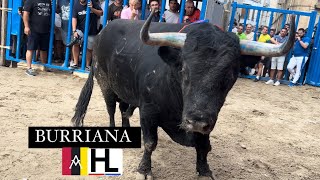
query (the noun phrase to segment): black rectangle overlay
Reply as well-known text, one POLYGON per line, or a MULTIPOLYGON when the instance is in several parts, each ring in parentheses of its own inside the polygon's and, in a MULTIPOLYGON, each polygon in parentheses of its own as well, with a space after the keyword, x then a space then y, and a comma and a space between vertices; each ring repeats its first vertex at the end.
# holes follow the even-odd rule
POLYGON ((29 127, 28 134, 29 135, 28 140, 29 140, 28 145, 29 148, 51 148, 74 147, 104 148, 141 148, 141 127, 77 127, 29 127))

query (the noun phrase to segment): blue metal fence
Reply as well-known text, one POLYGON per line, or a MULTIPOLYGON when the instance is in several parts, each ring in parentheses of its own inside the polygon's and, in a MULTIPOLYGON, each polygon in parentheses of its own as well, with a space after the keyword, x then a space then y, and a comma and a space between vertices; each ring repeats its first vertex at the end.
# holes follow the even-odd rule
MULTIPOLYGON (((8 12, 8 18, 6 46, 10 46, 12 43, 16 43, 16 51, 15 55, 12 55, 10 50, 6 50, 6 59, 17 62, 27 62, 21 58, 20 48, 22 44, 21 39, 24 33, 21 27, 22 27, 23 23, 22 18, 18 14, 18 10, 22 5, 22 0, 8 0, 8 8, 12 8, 12 11, 8 12), (16 42, 12 42, 13 39, 12 36, 16 36, 16 42)), ((67 71, 72 71, 68 68, 69 62, 71 49, 68 47, 66 47, 64 62, 61 66, 53 63, 53 56, 54 34, 54 27, 56 7, 56 2, 59 0, 52 0, 52 8, 51 25, 49 46, 48 55, 48 60, 47 64, 42 64, 36 60, 36 53, 33 53, 33 57, 32 64, 40 64, 44 66, 49 68, 67 71)), ((91 9, 87 7, 87 11, 85 24, 84 37, 84 41, 82 51, 81 68, 74 70, 80 72, 85 72, 86 59, 88 34, 88 29, 90 21, 89 14, 91 9)), ((70 7, 68 24, 68 28, 66 37, 66 41, 67 45, 71 40, 72 34, 72 14, 74 3, 78 0, 70 0, 70 7)), ((102 23, 104 28, 107 24, 108 14, 109 0, 105 0, 104 15, 100 18, 103 18, 102 23)), ((142 0, 142 8, 141 15, 140 19, 145 19, 145 16, 147 8, 147 0, 142 0)), ((166 4, 168 0, 162 0, 161 3, 160 17, 163 22, 162 17, 165 10, 166 4)), ((183 20, 185 1, 181 0, 180 21, 181 23, 183 20)), ((206 0, 203 0, 203 5, 201 10, 204 12, 200 15, 202 20, 204 18, 204 14, 206 7, 206 0)), ((127 6, 130 0, 124 0, 123 6, 127 6)), ((88 4, 91 0, 86 0, 88 4)))
MULTIPOLYGON (((265 12, 270 12, 269 29, 271 28, 275 13, 281 13, 284 17, 282 23, 282 28, 286 22, 286 16, 289 14, 294 14, 297 16, 296 21, 296 27, 297 27, 301 16, 306 16, 310 17, 310 21, 308 29, 313 29, 316 17, 316 12, 304 12, 260 7, 250 6, 233 3, 230 21, 229 31, 231 31, 237 8, 245 8, 244 22, 244 26, 246 25, 248 17, 249 10, 257 11, 256 25, 258 27, 260 19, 261 13, 265 12)), ((12 8, 12 12, 8 12, 8 24, 6 46, 10 46, 12 40, 11 35, 17 36, 16 37, 17 42, 13 42, 17 44, 15 56, 10 55, 10 50, 6 50, 6 59, 9 60, 19 62, 27 62, 21 59, 21 42, 23 31, 21 31, 22 23, 22 18, 18 14, 18 9, 22 4, 22 0, 9 0, 8 4, 8 8, 12 8)), ((320 27, 318 27, 315 40, 315 44, 310 61, 310 65, 308 69, 307 80, 308 84, 320 86, 320 54, 317 50, 319 46, 320 27)), ((43 66, 66 71, 72 71, 67 67, 69 66, 70 52, 70 48, 66 47, 64 62, 61 66, 52 63, 54 32, 54 25, 56 5, 56 0, 52 0, 52 17, 49 46, 48 59, 48 63, 43 66)), ((86 52, 88 34, 89 20, 90 22, 89 13, 87 15, 85 25, 86 27, 84 33, 84 42, 82 50, 81 69, 75 71, 85 72, 86 52)), ((68 43, 70 42, 72 35, 72 16, 73 6, 76 0, 70 0, 70 8, 67 34, 66 41, 68 43)), ((105 0, 105 5, 103 19, 103 27, 107 25, 107 15, 109 0, 105 0)), ((206 10, 207 0, 202 0, 201 14, 200 19, 204 19, 206 10)), ((185 2, 187 1, 181 0, 180 17, 179 22, 183 22, 185 2)), ((142 0, 142 4, 141 19, 145 19, 145 13, 147 5, 147 0, 142 0)), ((166 6, 167 0, 161 0, 161 21, 166 6)), ((308 31, 307 36, 312 37, 312 31, 308 31)), ((124 0, 124 6, 128 4, 128 0, 124 0)), ((33 60, 33 64, 42 64, 34 60, 33 60)), ((255 28, 255 35, 256 36, 258 28, 255 28)), ((302 72, 301 82, 304 77, 302 72)), ((87 12, 90 12, 90 8, 87 8, 87 12)), ((320 26, 319 22, 317 26, 320 26)), ((249 78, 253 77, 248 76, 249 78)))
POLYGON ((320 20, 319 18, 316 34, 315 32, 314 45, 312 52, 309 66, 306 81, 306 83, 315 86, 320 86, 320 54, 319 50, 320 46, 319 40, 320 42, 320 20))
MULTIPOLYGON (((243 25, 246 26, 248 17, 249 10, 256 11, 257 11, 256 23, 256 27, 254 31, 254 40, 257 40, 257 34, 262 12, 269 12, 270 14, 268 27, 270 32, 275 13, 278 13, 283 16, 283 19, 281 23, 281 28, 284 27, 285 23, 287 23, 287 15, 291 14, 296 15, 296 28, 298 28, 300 17, 301 16, 305 16, 309 17, 309 21, 308 30, 306 36, 310 38, 311 40, 313 32, 312 30, 315 24, 317 13, 316 11, 308 12, 297 11, 280 9, 261 7, 247 5, 239 4, 238 5, 235 1, 232 5, 232 11, 230 21, 229 31, 232 31, 232 27, 234 19, 235 19, 236 11, 241 8, 241 9, 245 9, 244 21, 243 25)), ((313 70, 313 69, 316 65, 320 66, 319 60, 320 58, 320 54, 316 52, 314 48, 313 51, 313 55, 311 58, 312 63, 310 63, 310 65, 308 69, 311 70, 312 68, 312 74, 308 73, 309 75, 309 79, 308 83, 312 84, 311 79, 317 78, 316 72, 317 74, 318 72, 318 83, 320 81, 319 79, 320 71, 313 70)), ((301 74, 301 76, 298 82, 302 84, 305 77, 304 78, 305 70, 303 67, 301 74)), ((283 83, 288 83, 287 79, 289 74, 287 70, 285 72, 285 77, 283 83)), ((292 56, 292 52, 289 52, 287 56, 288 61, 292 56)), ((315 42, 319 42, 318 38, 319 40, 320 33, 317 33, 315 37, 318 40, 315 42)), ((254 78, 254 76, 245 76, 248 78, 254 78)), ((269 78, 263 78, 266 80, 269 78)))

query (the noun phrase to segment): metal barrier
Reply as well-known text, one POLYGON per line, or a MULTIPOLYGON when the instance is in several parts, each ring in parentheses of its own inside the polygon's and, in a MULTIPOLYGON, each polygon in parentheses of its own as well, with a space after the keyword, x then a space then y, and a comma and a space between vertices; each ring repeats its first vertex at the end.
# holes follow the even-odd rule
MULTIPOLYGON (((70 48, 66 47, 64 62, 61 66, 59 65, 53 64, 53 53, 54 35, 56 4, 57 0, 52 0, 52 4, 51 25, 49 46, 48 55, 48 61, 46 65, 36 61, 35 56, 36 53, 33 53, 33 57, 32 64, 39 64, 49 68, 67 71, 85 72, 86 59, 88 34, 89 28, 90 19, 89 17, 91 8, 87 7, 87 11, 85 25, 83 46, 82 47, 81 69, 72 70, 68 68, 69 64, 70 54, 70 48)), ((16 43, 16 50, 15 55, 12 55, 10 50, 6 50, 6 59, 11 61, 20 62, 27 62, 21 58, 21 51, 20 49, 22 44, 21 41, 24 32, 21 28, 23 24, 22 19, 18 13, 18 8, 22 6, 22 0, 8 0, 8 8, 13 10, 8 12, 7 25, 7 29, 6 46, 9 47, 14 43, 16 43), (16 42, 12 42, 12 36, 16 36, 16 42)), ((72 13, 75 0, 70 0, 70 6, 67 35, 66 40, 66 44, 70 43, 72 35, 72 13)), ((103 28, 107 25, 109 1, 110 0, 105 1, 104 15, 100 18, 103 18, 103 28)), ((147 4, 147 0, 142 0, 142 6, 141 15, 140 19, 145 19, 146 10, 147 4)), ((160 21, 163 21, 162 17, 165 10, 167 0, 162 0, 160 13, 160 21)), ((184 21, 183 20, 184 8, 185 4, 185 0, 181 0, 180 18, 180 22, 184 21)), ((203 2, 201 11, 205 12, 206 6, 206 0, 202 0, 203 2)), ((128 0, 124 0, 123 5, 124 6, 128 5, 128 0)), ((204 13, 201 13, 201 19, 205 18, 204 17, 204 13)), ((87 0, 88 4, 91 0, 87 0)))
POLYGON ((320 87, 320 54, 319 50, 320 46, 319 42, 320 40, 320 20, 319 18, 316 34, 315 32, 314 45, 311 56, 309 67, 306 80, 306 83, 311 85, 320 87))
MULTIPOLYGON (((296 15, 296 24, 295 22, 296 28, 297 28, 299 24, 300 16, 306 16, 310 18, 308 28, 309 30, 306 35, 307 37, 312 38, 313 31, 312 30, 315 24, 317 13, 316 11, 308 12, 296 11, 280 9, 261 7, 247 5, 239 4, 238 5, 235 1, 232 5, 232 11, 230 21, 229 32, 231 32, 233 27, 232 27, 236 12, 238 8, 240 8, 245 9, 244 22, 244 26, 245 28, 248 18, 248 14, 250 10, 255 11, 253 12, 254 14, 256 10, 257 12, 257 17, 255 21, 256 25, 256 27, 254 31, 254 40, 257 40, 257 35, 259 24, 261 17, 261 13, 265 12, 270 13, 270 16, 268 25, 268 29, 269 33, 272 25, 273 19, 275 13, 281 13, 282 16, 283 14, 283 20, 280 28, 283 28, 285 24, 287 21, 287 15, 293 14, 296 15)), ((301 72, 301 76, 298 82, 301 84, 303 83, 305 69, 303 68, 301 72)), ((289 52, 287 56, 289 60, 292 56, 292 52, 289 52)), ((285 72, 285 77, 284 79, 287 79, 289 74, 287 70, 285 72)), ((253 76, 244 76, 251 79, 255 77, 253 76)), ((311 59, 312 61, 316 61, 317 58, 315 54, 314 56, 315 60, 311 59)), ((288 81, 284 80, 284 83, 288 83, 288 81)), ((312 68, 310 67, 310 65, 308 69, 312 68)), ((317 35, 318 35, 319 38, 319 32, 317 35)), ((319 54, 318 57, 319 59, 319 54)))

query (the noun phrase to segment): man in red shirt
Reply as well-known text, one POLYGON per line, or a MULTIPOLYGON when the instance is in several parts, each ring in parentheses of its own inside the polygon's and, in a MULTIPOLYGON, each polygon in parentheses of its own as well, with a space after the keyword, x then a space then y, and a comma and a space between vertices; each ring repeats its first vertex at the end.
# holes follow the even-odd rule
POLYGON ((198 21, 200 18, 200 10, 198 9, 194 6, 194 2, 192 0, 188 0, 186 3, 185 7, 185 11, 184 22, 187 23, 198 21))

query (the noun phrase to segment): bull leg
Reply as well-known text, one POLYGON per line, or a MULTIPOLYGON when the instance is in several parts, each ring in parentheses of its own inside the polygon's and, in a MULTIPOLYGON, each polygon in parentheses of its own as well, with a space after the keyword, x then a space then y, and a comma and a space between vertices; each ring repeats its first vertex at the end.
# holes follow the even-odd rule
POLYGON ((152 153, 156 148, 158 139, 157 130, 158 124, 158 120, 157 115, 152 113, 155 113, 155 110, 150 108, 142 108, 144 107, 140 108, 140 118, 141 128, 143 133, 144 147, 144 153, 141 161, 139 165, 137 170, 139 174, 139 176, 137 176, 137 179, 143 179, 147 178, 148 179, 152 179, 151 164, 151 157, 152 153))
POLYGON ((104 97, 107 108, 108 114, 109 114, 110 122, 110 127, 115 127, 115 123, 114 116, 116 109, 116 96, 113 92, 106 90, 106 92, 103 92, 104 97))
POLYGON ((207 162, 207 153, 211 151, 211 147, 209 137, 209 135, 204 135, 197 133, 195 133, 196 138, 195 144, 196 142, 195 146, 197 154, 197 158, 196 169, 199 175, 199 179, 207 179, 211 178, 212 179, 216 179, 211 171, 207 162))
POLYGON ((122 127, 130 127, 129 117, 126 115, 126 113, 129 107, 129 104, 128 104, 124 102, 120 102, 119 104, 119 108, 121 112, 122 118, 122 127))

